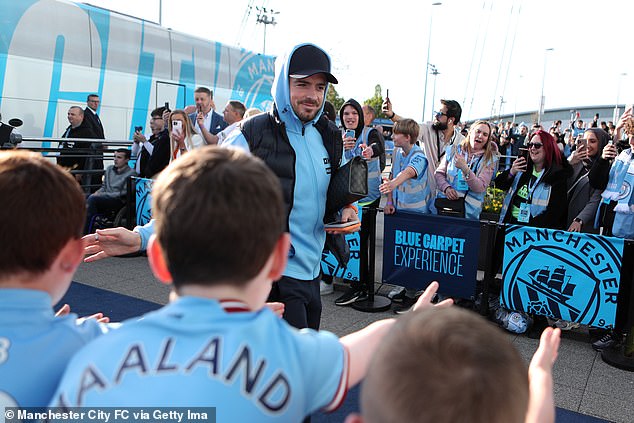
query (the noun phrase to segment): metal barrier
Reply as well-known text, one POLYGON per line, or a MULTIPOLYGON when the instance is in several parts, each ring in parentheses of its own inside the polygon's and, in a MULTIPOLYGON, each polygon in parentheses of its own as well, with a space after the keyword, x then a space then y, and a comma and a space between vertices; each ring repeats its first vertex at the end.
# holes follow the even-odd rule
MULTIPOLYGON (((133 141, 125 140, 109 140, 77 138, 55 138, 23 137, 21 143, 10 148, 4 147, 0 148, 4 150, 10 149, 27 150, 40 153, 46 157, 57 160, 60 157, 72 159, 91 159, 97 161, 102 161, 101 166, 95 168, 81 169, 69 169, 69 172, 74 175, 102 175, 107 164, 112 164, 107 162, 112 162, 114 158, 114 153, 117 148, 130 148, 133 141), (66 148, 61 147, 63 143, 76 143, 90 143, 92 147, 73 149, 71 154, 66 148)), ((81 185, 86 193, 94 192, 102 183, 92 183, 90 177, 84 177, 82 181, 81 185)), ((132 166, 137 158, 136 156, 131 156, 132 166)))

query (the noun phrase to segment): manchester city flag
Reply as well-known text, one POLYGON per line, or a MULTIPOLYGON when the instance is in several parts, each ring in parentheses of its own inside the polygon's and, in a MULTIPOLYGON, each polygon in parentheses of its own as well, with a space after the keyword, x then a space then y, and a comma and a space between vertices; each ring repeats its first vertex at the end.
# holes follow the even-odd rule
POLYGON ((614 326, 616 311, 624 244, 624 239, 524 226, 510 225, 506 227, 504 247, 503 283, 500 301, 504 307, 579 323, 596 327, 610 328, 614 326))

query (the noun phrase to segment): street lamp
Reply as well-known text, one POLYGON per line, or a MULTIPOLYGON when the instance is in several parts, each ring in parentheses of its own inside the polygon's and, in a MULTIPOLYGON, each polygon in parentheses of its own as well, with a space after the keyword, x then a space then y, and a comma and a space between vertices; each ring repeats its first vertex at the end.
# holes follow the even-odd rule
POLYGON ((613 121, 616 125, 616 123, 619 117, 620 111, 619 106, 619 102, 620 92, 622 80, 624 76, 627 76, 627 73, 622 73, 619 75, 619 79, 618 83, 616 100, 613 117, 613 121))
POLYGON ((523 75, 519 75, 519 81, 516 90, 515 98, 515 102, 513 116, 512 123, 514 124, 516 120, 517 104, 517 100, 519 96, 519 89, 521 85, 521 81, 523 77, 523 75))
POLYGON ((540 100, 540 104, 538 112, 538 119, 537 123, 541 125, 541 120, 544 113, 545 98, 544 97, 544 87, 546 74, 547 54, 549 52, 554 50, 554 48, 547 48, 544 52, 544 66, 542 83, 540 100))
POLYGON ((443 4, 440 2, 435 2, 431 4, 432 8, 430 12, 430 17, 429 32, 428 41, 427 58, 425 68, 425 85, 424 90, 423 109, 422 122, 425 122, 426 108, 426 98, 427 90, 428 76, 429 72, 428 71, 429 67, 431 40, 432 33, 433 13, 433 6, 438 6, 443 4))
POLYGON ((435 99, 436 87, 437 76, 439 73, 435 65, 431 64, 429 64, 429 73, 433 75, 434 77, 434 81, 432 99, 432 103, 431 101, 432 107, 435 103, 435 99))
POLYGON ((269 9, 269 10, 263 7, 261 8, 256 6, 256 10, 258 11, 257 21, 255 22, 264 24, 263 49, 262 55, 266 54, 265 53, 266 45, 266 30, 268 25, 276 25, 277 23, 274 15, 276 15, 280 12, 269 9))

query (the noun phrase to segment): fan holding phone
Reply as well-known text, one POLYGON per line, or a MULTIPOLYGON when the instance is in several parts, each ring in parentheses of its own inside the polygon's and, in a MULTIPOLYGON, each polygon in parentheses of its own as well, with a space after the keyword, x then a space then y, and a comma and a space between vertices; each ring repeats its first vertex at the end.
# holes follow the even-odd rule
POLYGON ((182 110, 176 110, 171 113, 168 123, 168 128, 170 136, 170 150, 171 152, 170 161, 174 160, 186 152, 194 149, 203 146, 204 142, 201 136, 195 133, 192 126, 191 121, 186 113, 182 110))

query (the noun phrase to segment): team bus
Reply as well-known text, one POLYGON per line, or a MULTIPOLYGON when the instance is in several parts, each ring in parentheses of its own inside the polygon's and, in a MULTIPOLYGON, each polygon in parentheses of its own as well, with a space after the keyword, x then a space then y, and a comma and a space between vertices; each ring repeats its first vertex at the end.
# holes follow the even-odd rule
POLYGON ((96 93, 102 98, 99 113, 108 140, 130 140, 136 126, 143 126, 145 132, 149 132, 149 114, 151 110, 168 102, 172 110, 193 103, 193 92, 197 86, 205 86, 213 90, 215 104, 221 109, 228 100, 241 100, 246 106, 267 110, 272 103, 270 91, 274 73, 274 57, 259 54, 191 36, 164 28, 154 23, 87 4, 58 0, 0 0, 0 112, 5 122, 8 118, 21 118, 25 123, 18 130, 25 137, 60 137, 68 124, 66 113, 71 104, 85 107, 87 94, 96 93))

